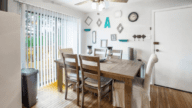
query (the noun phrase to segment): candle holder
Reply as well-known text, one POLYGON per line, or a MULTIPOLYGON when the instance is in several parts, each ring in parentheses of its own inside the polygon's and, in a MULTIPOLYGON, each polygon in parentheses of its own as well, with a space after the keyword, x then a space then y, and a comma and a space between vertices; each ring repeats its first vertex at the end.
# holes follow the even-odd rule
POLYGON ((91 55, 92 53, 92 46, 86 46, 88 47, 87 52, 87 54, 91 55))
POLYGON ((112 48, 114 47, 107 47, 108 51, 107 49, 107 55, 110 60, 113 55, 112 48))

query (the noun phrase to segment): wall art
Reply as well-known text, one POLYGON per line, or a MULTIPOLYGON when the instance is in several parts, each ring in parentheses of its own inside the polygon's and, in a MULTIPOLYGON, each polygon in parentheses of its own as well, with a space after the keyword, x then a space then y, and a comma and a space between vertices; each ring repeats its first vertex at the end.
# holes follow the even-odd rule
POLYGON ((106 39, 102 39, 101 42, 101 46, 102 48, 106 48, 108 45, 108 40, 106 39))
POLYGON ((85 19, 85 23, 89 26, 92 22, 92 19, 88 16, 86 20, 85 19))
POLYGON ((96 44, 96 31, 93 31, 92 34, 92 43, 95 44, 96 44))
POLYGON ((116 34, 111 34, 111 41, 116 41, 117 39, 117 38, 116 34))
POLYGON ((114 18, 120 18, 122 15, 122 11, 120 10, 118 11, 116 11, 114 16, 116 17, 114 18))
POLYGON ((99 27, 101 26, 102 22, 100 19, 98 19, 97 24, 99 27))
POLYGON ((123 27, 121 23, 120 23, 117 28, 117 30, 120 34, 122 32, 124 28, 123 27))
POLYGON ((108 28, 106 27, 110 28, 110 24, 109 17, 106 17, 105 25, 104 28, 108 28))

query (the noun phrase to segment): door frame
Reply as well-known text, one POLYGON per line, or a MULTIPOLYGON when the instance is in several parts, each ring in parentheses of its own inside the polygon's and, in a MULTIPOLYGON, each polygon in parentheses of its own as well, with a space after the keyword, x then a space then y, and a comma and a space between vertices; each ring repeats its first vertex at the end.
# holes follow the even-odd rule
MULTIPOLYGON (((155 15, 157 12, 161 12, 175 10, 181 9, 192 8, 192 5, 188 5, 186 6, 181 6, 168 8, 155 10, 152 11, 152 29, 151 34, 152 38, 151 45, 151 53, 155 53, 153 54, 157 53, 155 51, 155 45, 152 43, 155 42, 155 15)), ((152 85, 156 84, 155 83, 155 65, 153 69, 152 80, 152 85)))

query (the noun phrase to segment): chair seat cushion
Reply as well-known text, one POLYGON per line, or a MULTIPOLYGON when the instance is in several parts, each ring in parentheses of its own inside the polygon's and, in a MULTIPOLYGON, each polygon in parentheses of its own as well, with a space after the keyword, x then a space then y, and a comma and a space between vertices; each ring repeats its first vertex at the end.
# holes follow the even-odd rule
MULTIPOLYGON (((85 79, 85 84, 95 87, 98 87, 98 80, 92 79, 93 78, 89 78, 85 79)), ((104 77, 100 77, 101 85, 101 87, 103 87, 108 84, 112 81, 112 79, 104 77)))

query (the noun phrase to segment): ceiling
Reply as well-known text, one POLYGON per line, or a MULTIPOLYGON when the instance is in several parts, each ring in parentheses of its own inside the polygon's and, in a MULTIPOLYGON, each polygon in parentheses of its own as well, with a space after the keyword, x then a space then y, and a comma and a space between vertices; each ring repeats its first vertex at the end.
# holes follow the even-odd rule
MULTIPOLYGON (((85 1, 87 0, 43 0, 41 1, 49 3, 54 2, 54 4, 60 5, 63 6, 77 10, 81 11, 85 13, 97 12, 99 10, 93 10, 91 6, 92 6, 92 2, 90 0, 89 2, 85 4, 79 5, 78 6, 74 4, 85 1)), ((160 3, 163 2, 167 4, 168 3, 175 3, 173 2, 177 3, 182 4, 185 2, 188 3, 186 2, 191 2, 191 0, 127 0, 129 1, 126 3, 110 2, 109 1, 109 5, 108 9, 113 9, 111 8, 119 7, 128 6, 128 2, 130 4, 131 3, 139 3, 139 2, 141 3, 142 2, 146 4, 154 2, 158 2, 157 1, 160 3)))
MULTIPOLYGON (((79 5, 78 6, 74 4, 85 1, 87 0, 42 0, 45 2, 49 2, 54 1, 55 4, 60 4, 60 5, 68 7, 74 9, 79 10, 86 13, 95 12, 99 10, 93 10, 91 6, 92 2, 91 1, 85 4, 79 5)), ((113 2, 109 2, 109 8, 115 8, 113 7, 124 6, 128 4, 126 3, 121 3, 113 2)))

